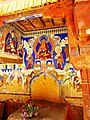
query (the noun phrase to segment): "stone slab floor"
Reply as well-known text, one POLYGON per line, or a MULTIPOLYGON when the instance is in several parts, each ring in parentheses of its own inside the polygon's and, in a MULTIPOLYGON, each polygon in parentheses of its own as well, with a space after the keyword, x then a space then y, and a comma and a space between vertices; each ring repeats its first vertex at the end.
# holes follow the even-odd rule
MULTIPOLYGON (((39 113, 36 118, 32 118, 32 120, 83 120, 83 115, 81 106, 80 108, 75 106, 68 108, 69 107, 65 104, 61 103, 54 103, 49 101, 43 100, 34 100, 34 104, 39 107, 39 113), (72 114, 72 111, 73 111, 74 114, 72 114), (72 107, 72 110, 71 109, 72 107)), ((22 115, 21 109, 17 110, 14 114, 13 112, 8 118, 8 120, 25 120, 23 119, 21 113, 22 115)), ((31 120, 29 119, 24 119, 27 120, 31 120)))

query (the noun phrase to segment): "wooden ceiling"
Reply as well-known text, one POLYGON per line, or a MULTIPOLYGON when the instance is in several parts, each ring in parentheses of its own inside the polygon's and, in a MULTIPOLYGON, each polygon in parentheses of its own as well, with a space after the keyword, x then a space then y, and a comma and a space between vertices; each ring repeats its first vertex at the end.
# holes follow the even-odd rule
POLYGON ((65 18, 50 18, 36 17, 37 18, 32 18, 19 21, 18 21, 11 23, 15 25, 24 32, 28 32, 33 31, 44 29, 54 28, 64 26, 66 26, 65 18))

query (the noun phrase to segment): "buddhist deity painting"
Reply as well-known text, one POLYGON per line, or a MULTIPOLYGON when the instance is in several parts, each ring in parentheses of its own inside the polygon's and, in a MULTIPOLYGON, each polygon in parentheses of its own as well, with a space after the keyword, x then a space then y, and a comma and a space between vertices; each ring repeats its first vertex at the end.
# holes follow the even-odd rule
POLYGON ((15 32, 13 31, 9 31, 11 32, 6 35, 5 44, 5 52, 13 53, 16 54, 17 52, 17 38, 15 36, 15 32))
POLYGON ((22 46, 21 41, 22 43, 21 38, 17 33, 16 35, 16 31, 13 29, 12 29, 8 30, 8 32, 6 34, 5 36, 4 34, 5 40, 6 41, 2 43, 4 43, 3 47, 4 45, 4 52, 6 52, 10 54, 16 54, 20 57, 22 58, 23 56, 23 51, 24 53, 22 46))
POLYGON ((36 54, 36 59, 44 60, 51 59, 51 54, 52 50, 51 49, 52 45, 48 39, 48 37, 44 35, 40 37, 39 40, 39 41, 38 40, 36 41, 37 43, 38 41, 37 46, 36 43, 33 44, 35 45, 36 45, 36 49, 37 50, 34 50, 36 54))
POLYGON ((23 42, 24 56, 24 65, 27 70, 33 68, 35 57, 35 55, 33 49, 33 45, 34 39, 31 37, 27 38, 22 38, 23 42))

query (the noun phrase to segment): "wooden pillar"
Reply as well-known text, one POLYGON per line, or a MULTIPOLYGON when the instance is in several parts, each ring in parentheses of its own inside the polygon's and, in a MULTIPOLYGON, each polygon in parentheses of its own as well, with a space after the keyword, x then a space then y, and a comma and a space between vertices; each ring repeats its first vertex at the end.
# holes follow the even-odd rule
POLYGON ((90 69, 85 69, 87 70, 82 70, 80 71, 81 73, 82 83, 82 87, 83 101, 83 110, 84 116, 84 120, 90 120, 90 69))
MULTIPOLYGON (((87 57, 85 57, 85 55, 80 56, 82 55, 80 55, 78 49, 77 44, 78 46, 78 42, 81 40, 78 41, 77 36, 75 29, 75 19, 74 21, 73 16, 74 12, 73 9, 69 11, 68 10, 66 17, 68 29, 69 44, 70 46, 69 45, 70 49, 70 61, 76 68, 77 70, 79 67, 77 63, 78 62, 83 61, 84 63, 84 60, 80 59, 80 61, 79 61, 75 59, 76 57, 79 58, 79 57, 82 58, 82 57, 83 56, 85 59, 85 61, 87 57), (73 53, 72 49, 73 50, 72 48, 74 48, 75 51, 75 49, 78 50, 74 52, 78 53, 73 56, 72 52, 73 53), (74 59, 74 60, 72 59, 73 57, 74 59), (73 62, 76 61, 75 63, 73 62)), ((82 87, 83 101, 83 108, 84 120, 90 120, 90 69, 87 69, 89 65, 86 64, 86 61, 85 64, 87 65, 84 65, 86 69, 82 70, 80 70, 81 74, 82 82, 82 87)), ((82 68, 83 68, 83 65, 79 66, 82 68)), ((76 17, 77 19, 77 16, 76 17)))
MULTIPOLYGON (((88 0, 86 1, 82 0, 82 2, 79 2, 79 1, 74 4, 76 4, 74 10, 74 19, 76 23, 75 22, 75 27, 78 35, 79 37, 78 43, 80 47, 81 50, 80 51, 85 48, 85 50, 83 54, 82 52, 80 55, 80 57, 84 58, 79 61, 82 61, 81 68, 79 68, 83 70, 80 70, 81 74, 82 82, 82 86, 83 102, 83 106, 84 120, 90 120, 90 54, 89 49, 87 49, 89 46, 90 45, 89 41, 90 41, 88 37, 87 39, 86 29, 90 28, 90 16, 89 18, 90 8, 89 10, 90 6, 90 1, 88 0), (82 25, 80 24, 83 23, 82 25), (84 47, 88 47, 86 48, 84 47)), ((88 36, 89 38, 90 36, 90 35, 88 36)))

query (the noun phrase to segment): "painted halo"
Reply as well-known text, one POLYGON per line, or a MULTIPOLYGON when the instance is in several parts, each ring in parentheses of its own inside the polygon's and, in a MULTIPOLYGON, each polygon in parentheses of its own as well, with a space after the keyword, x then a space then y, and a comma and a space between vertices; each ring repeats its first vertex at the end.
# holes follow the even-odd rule
POLYGON ((45 39, 47 44, 48 40, 48 37, 45 35, 43 35, 39 37, 40 44, 42 40, 45 39))
POLYGON ((58 44, 55 48, 55 52, 57 53, 61 53, 62 51, 61 45, 60 47, 58 44))

